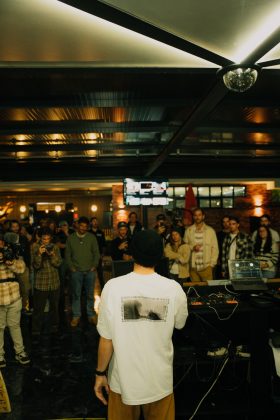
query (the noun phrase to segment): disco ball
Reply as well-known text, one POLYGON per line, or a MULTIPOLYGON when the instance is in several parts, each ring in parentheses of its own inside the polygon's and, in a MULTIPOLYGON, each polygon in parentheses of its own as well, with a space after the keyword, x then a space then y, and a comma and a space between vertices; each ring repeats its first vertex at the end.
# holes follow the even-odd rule
POLYGON ((218 72, 223 78, 224 83, 227 88, 232 91, 237 92, 244 92, 251 88, 255 83, 257 79, 259 71, 259 67, 256 65, 247 67, 240 65, 231 65, 233 66, 228 66, 218 71, 218 72))

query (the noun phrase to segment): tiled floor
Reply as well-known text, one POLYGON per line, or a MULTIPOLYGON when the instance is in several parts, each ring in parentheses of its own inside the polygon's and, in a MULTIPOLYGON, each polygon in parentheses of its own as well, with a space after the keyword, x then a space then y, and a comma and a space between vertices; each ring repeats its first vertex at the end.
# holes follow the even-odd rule
POLYGON ((6 420, 38 420, 87 417, 105 417, 106 411, 102 405, 98 402, 93 393, 93 373, 96 363, 98 335, 95 326, 84 324, 77 328, 72 329, 65 325, 59 335, 44 334, 39 343, 32 343, 30 337, 30 321, 28 317, 23 317, 23 324, 24 338, 27 350, 31 356, 32 362, 29 367, 22 367, 14 360, 14 356, 8 336, 6 337, 7 347, 6 355, 7 365, 2 371, 8 391, 13 412, 0 416, 6 420))
MULTIPOLYGON (((98 335, 96 327, 87 323, 87 317, 83 314, 79 327, 75 328, 70 328, 71 308, 67 294, 66 297, 66 310, 61 316, 61 324, 59 333, 55 335, 48 332, 48 314, 45 318, 44 333, 38 343, 31 340, 31 316, 22 315, 22 330, 26 348, 31 358, 31 365, 23 368, 14 359, 14 353, 8 332, 5 337, 5 342, 7 366, 2 372, 7 388, 12 408, 12 412, 8 414, 1 414, 1 420, 40 420, 74 418, 106 418, 106 409, 96 398, 93 392, 93 381, 97 355, 98 335)), ((96 303, 99 303, 100 289, 98 281, 95 288, 96 303)))

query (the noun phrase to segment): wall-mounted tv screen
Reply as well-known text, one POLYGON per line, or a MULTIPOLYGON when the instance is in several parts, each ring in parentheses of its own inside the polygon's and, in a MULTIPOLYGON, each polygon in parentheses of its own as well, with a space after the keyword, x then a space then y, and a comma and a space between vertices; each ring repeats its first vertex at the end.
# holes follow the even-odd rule
POLYGON ((125 178, 123 183, 124 187, 124 201, 125 205, 132 206, 144 205, 149 206, 156 206, 167 205, 169 201, 168 200, 167 190, 168 188, 168 180, 146 180, 148 179, 138 180, 129 178, 125 178))

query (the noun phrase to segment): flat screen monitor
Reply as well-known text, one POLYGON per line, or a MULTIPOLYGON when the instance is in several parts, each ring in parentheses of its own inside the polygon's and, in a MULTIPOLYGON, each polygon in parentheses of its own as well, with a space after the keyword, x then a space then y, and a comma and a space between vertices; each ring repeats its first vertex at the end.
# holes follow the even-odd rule
POLYGON ((130 178, 125 178, 123 183, 124 187, 124 201, 125 205, 132 206, 137 206, 141 205, 148 206, 156 206, 167 205, 169 201, 167 192, 168 186, 168 181, 160 179, 154 180, 145 179, 139 180, 134 179, 130 178))

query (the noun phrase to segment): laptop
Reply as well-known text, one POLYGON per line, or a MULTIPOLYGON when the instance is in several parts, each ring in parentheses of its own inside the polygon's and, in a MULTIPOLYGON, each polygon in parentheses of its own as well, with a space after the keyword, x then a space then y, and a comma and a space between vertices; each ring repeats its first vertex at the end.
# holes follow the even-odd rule
POLYGON ((239 291, 261 291, 268 290, 268 288, 264 281, 261 270, 260 265, 260 261, 251 259, 253 260, 228 260, 229 271, 229 275, 232 286, 234 290, 239 291))

